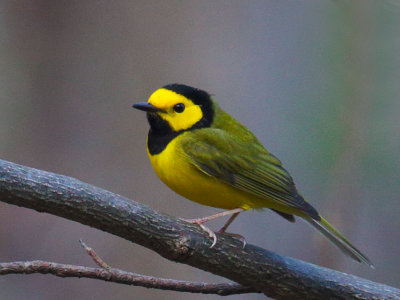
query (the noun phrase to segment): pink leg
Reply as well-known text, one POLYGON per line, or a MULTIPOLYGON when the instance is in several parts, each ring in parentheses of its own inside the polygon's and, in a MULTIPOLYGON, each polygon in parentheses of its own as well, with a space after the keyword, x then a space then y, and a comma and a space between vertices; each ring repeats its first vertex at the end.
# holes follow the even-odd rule
POLYGON ((203 230, 203 231, 207 232, 210 237, 213 238, 213 242, 210 248, 211 248, 216 244, 217 240, 217 238, 215 234, 212 230, 202 224, 204 223, 214 219, 233 214, 233 215, 223 227, 224 228, 226 229, 233 221, 240 212, 244 211, 245 210, 241 208, 237 208, 235 209, 234 209, 215 214, 210 216, 196 219, 182 219, 185 221, 190 223, 199 225, 203 230))
POLYGON ((212 220, 225 216, 233 214, 237 214, 245 210, 241 208, 237 208, 235 209, 234 209, 222 212, 209 216, 201 218, 193 219, 185 219, 185 221, 195 224, 197 224, 199 225, 209 221, 212 220))
POLYGON ((233 214, 228 220, 222 228, 217 232, 222 233, 223 233, 226 235, 227 235, 238 238, 243 244, 243 248, 245 247, 247 243, 245 239, 242 235, 238 234, 230 233, 226 233, 226 230, 228 227, 235 219, 239 214, 241 212, 236 212, 238 213, 233 214))
POLYGON ((241 212, 236 212, 238 213, 234 213, 228 220, 224 225, 218 232, 221 233, 225 233, 227 228, 228 228, 228 227, 235 219, 239 214, 241 212))

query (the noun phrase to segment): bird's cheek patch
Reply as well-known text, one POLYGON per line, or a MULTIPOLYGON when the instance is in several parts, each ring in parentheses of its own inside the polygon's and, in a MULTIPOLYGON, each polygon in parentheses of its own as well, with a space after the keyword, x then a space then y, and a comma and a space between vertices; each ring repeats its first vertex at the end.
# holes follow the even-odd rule
POLYGON ((185 130, 190 128, 195 124, 202 119, 203 115, 202 111, 200 107, 196 105, 192 105, 187 107, 183 113, 163 114, 161 114, 161 117, 165 119, 170 124, 171 128, 175 131, 185 130))

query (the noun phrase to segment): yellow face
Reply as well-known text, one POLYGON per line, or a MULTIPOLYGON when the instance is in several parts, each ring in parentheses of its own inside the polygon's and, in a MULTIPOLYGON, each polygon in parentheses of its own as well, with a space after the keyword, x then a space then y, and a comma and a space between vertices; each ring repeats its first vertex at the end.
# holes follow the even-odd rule
POLYGON ((170 127, 175 131, 185 130, 191 127, 203 118, 203 113, 200 106, 195 104, 189 99, 184 96, 177 93, 173 91, 166 89, 162 88, 155 91, 150 97, 148 101, 152 105, 160 110, 157 114, 164 120, 169 123, 170 127))

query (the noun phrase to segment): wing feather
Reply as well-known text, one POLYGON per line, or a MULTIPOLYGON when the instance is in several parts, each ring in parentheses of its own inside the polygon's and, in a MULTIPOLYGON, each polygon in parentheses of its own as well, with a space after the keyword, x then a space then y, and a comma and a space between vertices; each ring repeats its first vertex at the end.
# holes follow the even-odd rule
POLYGON ((184 153, 190 161, 194 165, 203 172, 210 176, 215 177, 232 186, 239 189, 269 200, 273 200, 281 204, 298 209, 306 213, 313 218, 319 219, 319 216, 315 209, 304 200, 298 193, 294 183, 288 172, 283 168, 281 163, 276 157, 269 153, 253 135, 247 135, 243 138, 239 138, 235 137, 227 131, 216 128, 205 128, 192 131, 192 138, 182 139, 181 145, 184 153))

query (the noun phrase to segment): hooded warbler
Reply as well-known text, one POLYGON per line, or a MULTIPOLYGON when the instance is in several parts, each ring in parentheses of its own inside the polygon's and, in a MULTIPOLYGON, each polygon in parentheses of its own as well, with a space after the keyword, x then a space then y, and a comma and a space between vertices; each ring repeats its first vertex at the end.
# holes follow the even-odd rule
POLYGON ((228 210, 215 215, 190 221, 201 226, 214 240, 212 246, 216 244, 216 235, 202 223, 226 215, 232 215, 220 231, 224 231, 240 212, 250 209, 258 209, 269 208, 290 222, 295 222, 295 215, 309 223, 327 238, 345 254, 355 260, 373 267, 371 261, 348 241, 343 235, 320 216, 316 209, 306 202, 297 190, 292 178, 282 165, 279 159, 266 150, 256 137, 243 125, 221 109, 208 93, 202 90, 181 84, 169 84, 155 91, 147 101, 134 104, 134 108, 147 112, 147 118, 150 125, 147 141, 147 152, 155 172, 164 183, 173 190, 184 197, 201 204, 228 210))

